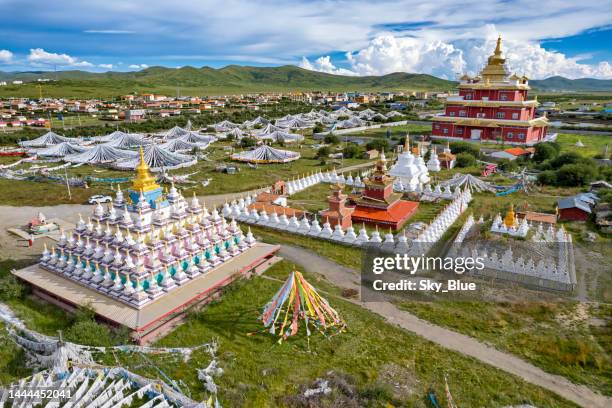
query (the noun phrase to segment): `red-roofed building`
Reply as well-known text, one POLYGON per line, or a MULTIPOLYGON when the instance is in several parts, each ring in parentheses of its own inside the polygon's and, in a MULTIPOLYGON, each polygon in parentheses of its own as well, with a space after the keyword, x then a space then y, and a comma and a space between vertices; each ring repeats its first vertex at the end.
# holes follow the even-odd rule
POLYGON ((405 201, 401 199, 402 194, 393 192, 393 184, 394 178, 387 175, 386 159, 383 153, 376 165, 376 168, 371 177, 364 180, 365 186, 364 190, 360 196, 352 199, 355 203, 355 209, 352 214, 352 222, 357 224, 364 223, 394 230, 398 230, 402 228, 415 212, 418 208, 419 202, 405 201))

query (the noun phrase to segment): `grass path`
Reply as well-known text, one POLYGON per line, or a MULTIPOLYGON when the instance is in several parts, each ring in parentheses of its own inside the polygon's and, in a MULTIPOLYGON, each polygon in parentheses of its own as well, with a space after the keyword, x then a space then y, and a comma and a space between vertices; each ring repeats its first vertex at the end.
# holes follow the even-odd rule
MULTIPOLYGON (((612 406, 612 399, 595 392, 583 385, 574 384, 562 376, 550 374, 535 366, 511 354, 500 351, 473 338, 428 322, 400 309, 388 302, 371 302, 365 303, 355 300, 353 302, 383 317, 388 321, 425 338, 441 346, 464 354, 504 371, 517 376, 528 382, 539 386, 555 393, 581 406, 591 408, 612 406)), ((307 272, 321 274, 335 285, 345 288, 359 289, 359 276, 357 272, 345 267, 305 249, 293 246, 282 245, 280 253, 286 259, 303 265, 307 272)))

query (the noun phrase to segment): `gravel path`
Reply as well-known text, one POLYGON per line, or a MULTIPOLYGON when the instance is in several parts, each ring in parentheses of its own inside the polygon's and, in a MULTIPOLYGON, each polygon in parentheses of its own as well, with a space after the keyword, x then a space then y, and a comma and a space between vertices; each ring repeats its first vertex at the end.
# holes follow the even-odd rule
MULTIPOLYGON (((354 302, 369 310, 382 316, 390 322, 415 333, 437 344, 449 349, 474 358, 499 369, 517 376, 530 383, 537 385, 585 408, 612 407, 612 399, 595 392, 583 385, 578 385, 561 376, 548 373, 514 355, 500 351, 473 338, 433 324, 419 318, 408 312, 399 309, 390 302, 362 302, 355 300, 354 302)), ((283 257, 302 266, 309 272, 321 274, 338 287, 351 288, 359 290, 360 277, 358 272, 340 265, 315 253, 299 247, 282 245, 279 254, 283 257)))

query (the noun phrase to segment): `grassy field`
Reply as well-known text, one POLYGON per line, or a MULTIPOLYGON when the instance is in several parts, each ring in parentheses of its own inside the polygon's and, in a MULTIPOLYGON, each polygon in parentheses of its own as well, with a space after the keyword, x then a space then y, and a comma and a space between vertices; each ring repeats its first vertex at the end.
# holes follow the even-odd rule
POLYGON ((612 362, 610 358, 612 329, 611 310, 609 306, 603 305, 598 306, 571 302, 543 302, 533 301, 496 303, 463 301, 440 301, 436 302, 401 302, 400 307, 424 319, 476 338, 493 345, 498 348, 522 357, 549 372, 561 375, 577 383, 585 384, 607 395, 612 395, 612 380, 609 369, 612 362))
MULTIPOLYGON (((323 406, 346 406, 346 398, 355 401, 357 406, 408 406, 425 407, 426 393, 431 385, 444 404, 442 376, 447 373, 455 401, 463 406, 500 406, 528 401, 538 406, 564 407, 572 405, 537 388, 473 360, 442 349, 385 322, 379 317, 355 305, 331 296, 329 300, 347 322, 348 331, 331 339, 315 335, 307 342, 303 335, 280 344, 269 334, 247 335, 260 329, 257 317, 260 309, 277 289, 281 283, 258 277, 249 282, 236 284, 226 292, 222 300, 198 313, 194 313, 186 323, 158 343, 165 346, 195 345, 215 339, 220 342, 219 359, 225 373, 217 379, 222 405, 227 406, 289 406, 294 396, 312 383, 315 378, 343 378, 355 391, 350 398, 336 391, 329 396, 323 406)), ((182 378, 195 397, 204 395, 201 384, 196 378, 195 367, 203 366, 209 357, 198 352, 189 363, 156 361, 167 374, 174 378, 182 378)), ((292 266, 281 262, 269 274, 284 278, 292 266)), ((136 370, 155 374, 154 369, 141 367, 143 363, 129 357, 121 360, 129 366, 141 366, 136 370)))

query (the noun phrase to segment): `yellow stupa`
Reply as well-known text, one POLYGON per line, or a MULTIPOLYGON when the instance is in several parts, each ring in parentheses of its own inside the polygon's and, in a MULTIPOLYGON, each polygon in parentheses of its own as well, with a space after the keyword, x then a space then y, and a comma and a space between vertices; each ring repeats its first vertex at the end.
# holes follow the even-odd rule
POLYGON ((156 179, 151 173, 148 166, 145 161, 144 155, 144 151, 141 146, 139 151, 140 159, 139 163, 136 167, 136 176, 132 183, 132 189, 136 191, 144 192, 154 190, 161 187, 156 183, 156 179))
POLYGON ((512 203, 504 219, 504 225, 508 228, 516 227, 518 224, 514 210, 513 205, 512 203))

